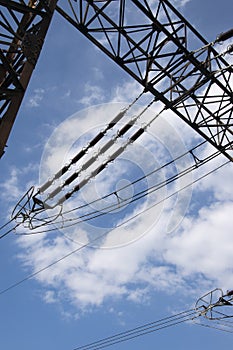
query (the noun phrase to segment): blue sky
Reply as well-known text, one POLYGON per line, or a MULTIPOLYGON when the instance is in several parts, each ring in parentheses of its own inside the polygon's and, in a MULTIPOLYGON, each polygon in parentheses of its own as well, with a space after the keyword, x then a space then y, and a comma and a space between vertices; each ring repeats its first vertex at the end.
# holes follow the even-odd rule
MULTIPOLYGON (((1 326, 0 344, 2 348, 71 350, 79 346, 191 308, 202 294, 217 287, 228 289, 233 288, 232 259, 232 168, 231 164, 205 178, 186 190, 151 209, 153 203, 178 190, 224 161, 222 158, 200 169, 197 174, 187 176, 136 203, 98 220, 86 222, 68 229, 27 236, 20 236, 13 233, 1 240, 0 322, 1 326), (50 264, 91 240, 105 233, 102 240, 78 251, 54 266, 13 288, 5 290, 35 272, 50 264), (127 220, 133 214, 135 219, 108 234, 106 230, 127 220), (142 215, 136 216, 140 211, 144 211, 142 215)), ((31 185, 40 186, 74 155, 78 148, 100 130, 123 108, 137 96, 142 89, 118 67, 62 18, 55 14, 38 63, 33 75, 11 135, 5 155, 1 160, 0 195, 2 224, 9 219, 13 207, 31 185)), ((71 198, 65 206, 66 211, 129 184, 136 178, 153 170, 154 165, 158 166, 183 153, 199 140, 196 134, 175 116, 165 112, 151 127, 139 142, 131 147, 78 195, 71 198)), ((217 349, 232 346, 232 334, 189 323, 173 327, 112 347, 116 349, 151 349, 156 346, 163 349, 217 349)), ((211 42, 218 34, 232 28, 232 3, 228 0, 221 1, 174 1, 180 12, 211 42)), ((174 171, 172 167, 148 178, 144 183, 126 188, 120 195, 124 198, 163 179, 174 171)), ((113 196, 109 199, 93 205, 93 210, 117 202, 117 198, 113 196)), ((148 101, 146 97, 128 114, 128 118, 137 113, 148 101)), ((178 170, 193 160, 188 157, 175 164, 178 170)), ((147 115, 156 115, 160 107, 155 106, 147 115)), ((201 152, 212 152, 207 145, 201 152)), ((15 233, 29 232, 25 227, 15 233)))

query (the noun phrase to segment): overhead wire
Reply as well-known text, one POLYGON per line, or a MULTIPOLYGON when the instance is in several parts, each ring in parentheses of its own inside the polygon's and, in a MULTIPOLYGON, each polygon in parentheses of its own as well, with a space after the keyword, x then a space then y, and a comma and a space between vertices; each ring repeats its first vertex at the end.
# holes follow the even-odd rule
MULTIPOLYGON (((0 239, 4 238, 6 236, 10 233, 16 230, 18 226, 22 225, 20 224, 21 223, 17 224, 13 227, 8 230, 2 234, 0 235, 0 239)), ((10 220, 7 224, 11 223, 11 222, 10 220)))
MULTIPOLYGON (((6 236, 17 228, 20 224, 19 222, 18 224, 14 225, 15 226, 11 228, 7 230, 7 231, 0 235, 0 239, 4 238, 6 236)), ((11 219, 0 227, 0 233, 1 231, 2 230, 14 221, 14 218, 11 219)))
MULTIPOLYGON (((116 225, 115 227, 108 230, 99 236, 88 242, 71 251, 67 254, 58 259, 46 266, 40 269, 20 280, 14 283, 8 287, 0 291, 0 295, 1 295, 14 288, 29 280, 46 270, 60 262, 64 260, 70 256, 83 249, 89 247, 94 243, 100 239, 106 237, 106 235, 113 231, 115 229, 121 227, 137 217, 143 213, 158 205, 158 203, 156 203, 147 208, 141 212, 138 213, 131 217, 116 225)), ((222 164, 215 169, 203 175, 194 181, 193 183, 195 183, 226 165, 230 163, 230 161, 228 161, 223 164, 222 164)), ((174 194, 179 192, 189 187, 191 184, 184 186, 183 188, 167 197, 166 199, 167 199, 173 196, 174 194)), ((54 229, 45 230, 40 233, 45 232, 57 230, 57 228, 52 228, 54 229)))
MULTIPOLYGON (((187 155, 191 153, 195 161, 196 158, 193 152, 199 147, 203 146, 207 141, 204 141, 202 142, 191 149, 167 162, 159 167, 144 175, 140 177, 135 180, 130 182, 130 184, 125 185, 120 188, 119 188, 117 192, 119 192, 143 180, 165 168, 171 165, 187 155)), ((62 212, 63 214, 67 214, 84 208, 92 205, 115 194, 116 191, 111 191, 111 192, 101 197, 102 198, 95 199, 87 203, 83 204, 79 206, 62 212)), ((48 215, 47 217, 51 219, 57 217, 57 215, 48 215)))
MULTIPOLYGON (((90 343, 84 346, 78 347, 73 350, 88 350, 95 349, 95 350, 104 348, 108 346, 123 342, 141 336, 169 327, 197 318, 196 314, 196 310, 192 309, 175 315, 144 325, 122 333, 119 333, 110 337, 105 338, 96 342, 90 343)), ((37 271, 11 286, 4 290, 0 292, 2 294, 11 289, 42 272, 51 267, 57 263, 67 258, 74 253, 88 246, 90 243, 90 242, 80 247, 45 267, 37 271)), ((217 170, 221 167, 229 163, 231 161, 228 161, 215 169, 192 182, 191 184, 187 185, 180 190, 174 193, 177 193, 203 178, 204 177, 217 170)), ((16 229, 20 224, 16 224, 14 228, 9 230, 0 236, 0 239, 4 237, 9 233, 16 229)), ((0 230, 4 229, 5 227, 13 221, 13 218, 10 221, 0 227, 0 230)), ((207 327, 218 329, 217 327, 209 326, 210 325, 198 324, 207 327)), ((136 195, 142 195, 140 198, 143 198, 144 191, 136 195)), ((226 330, 220 329, 222 331, 233 333, 233 331, 226 330)), ((72 195, 75 191, 76 186, 73 191, 68 194, 72 195)), ((165 180, 165 185, 167 184, 167 180, 165 180)), ((165 200, 171 196, 162 199, 165 200)), ((88 218, 89 221, 94 218, 88 218)), ((175 175, 180 177, 180 174, 175 175)), ((97 237, 98 240, 101 237, 97 237)), ((152 187, 148 189, 152 189, 152 187)))
MULTIPOLYGON (((202 307, 198 307, 200 308, 191 309, 153 322, 144 324, 144 325, 136 327, 127 331, 115 334, 87 344, 75 348, 72 350, 97 350, 101 349, 120 343, 151 333, 185 322, 191 321, 195 324, 202 326, 211 328, 230 333, 233 333, 233 330, 227 329, 222 328, 208 324, 197 322, 196 319, 202 315, 197 311, 202 307)), ((223 325, 228 326, 228 324, 220 322, 214 322, 218 325, 223 326, 223 325)))
POLYGON ((192 320, 199 317, 196 309, 189 309, 191 310, 184 311, 168 317, 152 322, 144 324, 144 325, 133 328, 127 331, 121 332, 108 337, 103 338, 99 340, 89 343, 85 345, 74 348, 73 350, 94 350, 101 349, 117 344, 143 336, 163 329, 170 327, 192 320))
MULTIPOLYGON (((56 260, 49 264, 43 267, 28 275, 24 278, 14 283, 8 287, 0 291, 0 295, 4 294, 10 290, 14 288, 31 279, 41 273, 45 271, 51 267, 64 260, 70 256, 89 246, 90 246, 90 242, 88 242, 87 243, 82 245, 56 260)), ((106 232, 100 236, 97 237, 91 241, 91 243, 93 243, 106 235, 106 232)), ((121 226, 121 225, 122 224, 118 225, 121 226)))
MULTIPOLYGON (((90 342, 84 345, 78 346, 72 350, 98 350, 130 340, 166 328, 185 322, 192 321, 192 323, 230 333, 233 333, 233 328, 230 330, 229 323, 223 322, 218 321, 212 322, 214 325, 198 322, 197 321, 198 318, 203 316, 203 305, 193 309, 187 310, 165 318, 138 326, 129 330, 114 334, 110 336, 102 338, 96 341, 90 342), (222 328, 223 326, 228 328, 222 328)), ((215 311, 214 306, 218 307, 221 306, 217 303, 212 305, 214 309, 213 312, 220 313, 217 311, 215 311)), ((233 323, 230 324, 233 326, 233 323)), ((228 305, 231 306, 231 304, 228 305)))
MULTIPOLYGON (((217 321, 213 322, 214 325, 197 322, 197 319, 204 315, 200 311, 204 306, 200 306, 193 309, 187 310, 171 316, 152 322, 144 324, 126 331, 114 334, 114 335, 99 339, 99 340, 82 345, 75 348, 72 350, 98 350, 130 340, 166 328, 185 322, 192 321, 192 323, 202 326, 211 328, 230 333, 233 333, 233 328, 230 330, 229 323, 217 321), (228 329, 221 327, 229 327, 228 329)), ((220 313, 214 310, 213 310, 215 313, 220 313)), ((231 322, 231 328, 233 325, 231 322)))
MULTIPOLYGON (((137 96, 131 104, 121 112, 106 126, 104 130, 99 133, 82 151, 71 160, 69 164, 64 166, 59 172, 54 175, 52 179, 48 181, 39 189, 39 193, 44 191, 52 182, 62 175, 68 171, 72 164, 73 164, 83 156, 87 152, 89 148, 94 146, 107 132, 109 130, 120 120, 131 107, 133 105, 138 101, 145 91, 144 90, 137 96)), ((82 183, 84 184, 91 178, 97 174, 105 168, 108 163, 112 161, 116 157, 124 150, 127 145, 135 141, 146 129, 157 117, 157 114, 151 121, 147 122, 146 126, 138 130, 128 141, 125 146, 120 149, 113 154, 106 162, 92 172, 87 181, 86 178, 82 183)), ((221 40, 227 40, 232 34, 232 30, 221 34, 215 41, 209 44, 213 45, 221 40)), ((60 204, 65 200, 69 198, 73 193, 80 189, 80 184, 78 184, 74 189, 69 192, 59 200, 58 204, 60 204)), ((154 101, 153 99, 143 110, 138 116, 133 118, 133 124, 154 101)), ((231 47, 228 47, 224 52, 216 56, 211 58, 210 60, 223 56, 231 51, 231 47)), ((193 52, 199 55, 207 48, 205 46, 193 52)), ((4 237, 13 230, 19 226, 17 226, 9 230, 0 236, 0 239, 4 237)), ((75 177, 72 175, 67 181, 70 183, 70 178, 73 180, 79 175, 75 173, 75 177)), ((0 230, 11 222, 10 220, 7 224, 0 227, 0 230)), ((161 114, 164 109, 158 113, 161 114)), ((56 190, 52 192, 56 194, 56 190)), ((125 127, 122 128, 125 130, 125 127)), ((120 131, 119 135, 121 135, 120 131)))
MULTIPOLYGON (((221 312, 216 310, 217 309, 213 309, 211 310, 213 314, 214 313, 217 314, 218 318, 219 317, 218 321, 224 319, 225 322, 226 322, 225 320, 231 318, 233 318, 233 315, 229 315, 231 316, 225 314, 221 312)), ((228 322, 232 323, 233 326, 233 322, 228 321, 228 322)))
MULTIPOLYGON (((197 145, 190 150, 189 150, 167 162, 159 167, 144 175, 124 186, 119 189, 118 192, 122 191, 124 189, 128 188, 128 187, 137 183, 145 179, 159 171, 170 165, 171 165, 187 155, 191 153, 194 158, 194 150, 195 150, 199 147, 203 146, 208 141, 203 141, 197 145)), ((86 206, 92 205, 93 204, 99 201, 107 198, 115 193, 115 191, 113 191, 108 194, 105 195, 98 199, 92 201, 88 203, 78 207, 71 209, 68 211, 63 212, 64 214, 67 213, 74 211, 77 209, 80 209, 86 206)))
POLYGON ((134 99, 135 100, 120 112, 108 123, 106 127, 102 130, 83 148, 71 159, 69 163, 62 167, 58 172, 54 174, 52 178, 39 187, 38 192, 39 193, 43 193, 54 181, 62 176, 69 170, 71 166, 77 162, 87 153, 89 149, 96 145, 105 135, 108 131, 114 127, 125 115, 127 112, 140 98, 143 95, 144 91, 143 91, 134 99))
POLYGON ((203 297, 199 298, 196 304, 198 310, 200 310, 199 315, 204 317, 205 323, 197 322, 194 321, 194 323, 204 327, 213 328, 222 331, 226 332, 233 333, 233 321, 229 320, 233 318, 233 313, 229 313, 227 310, 232 308, 232 298, 227 300, 223 299, 223 294, 222 289, 216 288, 214 290, 204 295, 203 297), (217 291, 217 290, 221 292, 222 297, 221 297, 214 303, 213 296, 213 292, 217 291), (206 299, 210 294, 210 300, 206 299), (203 306, 199 304, 203 302, 203 306), (222 309, 224 311, 218 311, 222 309))
MULTIPOLYGON (((92 177, 94 177, 108 165, 108 163, 112 161, 114 157, 110 157, 105 163, 101 165, 94 170, 89 177, 81 181, 82 185, 82 186, 88 182, 92 177)), ((80 182, 78 185, 73 188, 73 190, 72 190, 63 196, 56 205, 59 203, 59 205, 62 205, 63 201, 64 201, 70 197, 75 192, 80 189, 80 182)), ((199 160, 193 153, 194 150, 198 147, 208 141, 203 141, 205 142, 201 143, 188 152, 193 155, 194 160, 199 162, 199 160)), ((141 134, 152 121, 150 121, 144 128, 140 128, 135 134, 140 136, 141 134)), ((117 156, 124 150, 125 146, 120 148, 120 153, 119 150, 115 152, 117 158, 117 156)), ((134 135, 129 139, 127 145, 131 140, 135 141, 134 135)), ((162 109, 152 120, 156 119, 161 112, 162 114, 162 109)), ((69 211, 71 212, 76 210, 76 208, 74 208, 69 211)), ((52 219, 52 215, 48 216, 52 219)), ((34 215, 33 218, 34 220, 36 215, 34 215)), ((42 220, 39 217, 38 221, 42 220)), ((64 212, 61 214, 63 215, 66 213, 64 212)), ((44 223, 40 224, 44 226, 44 223)), ((106 195, 105 199, 108 196, 106 195)), ((114 192, 112 194, 116 192, 114 190, 114 192)), ((46 210, 44 207, 44 211, 46 210)), ((40 209, 40 213, 42 212, 40 209)), ((211 136, 214 137, 214 135, 211 136)), ((162 166, 163 167, 167 165, 162 166)), ((154 170, 157 171, 157 169, 154 170)), ((85 205, 82 206, 85 207, 85 205)), ((76 178, 76 173, 75 176, 76 178)), ((34 195, 33 198, 35 197, 34 195)))
MULTIPOLYGON (((184 157, 188 154, 192 155, 195 162, 197 168, 205 163, 206 160, 201 160, 194 155, 194 150, 204 145, 208 141, 204 141, 191 149, 171 160, 161 166, 131 182, 131 183, 120 188, 118 191, 119 192, 126 188, 139 182, 145 179, 159 171, 174 163, 184 157)), ((63 218, 62 225, 67 219, 64 220, 64 215, 74 212, 89 206, 109 197, 115 194, 116 191, 113 191, 101 197, 90 202, 69 210, 64 211, 61 213, 63 218)), ((50 219, 51 222, 45 222, 44 224, 43 218, 41 219, 32 218, 36 221, 41 222, 41 226, 47 225, 48 226, 54 224, 52 220, 59 217, 59 215, 47 215, 46 220, 50 219)), ((164 186, 175 180, 179 178, 179 173, 172 177, 174 178, 165 179, 164 186)), ((19 225, 19 223, 12 228, 0 236, 0 239, 4 237, 11 232, 16 230, 19 225)), ((154 185, 144 191, 152 190, 150 191, 153 192, 152 188, 155 188, 154 191, 162 187, 161 183, 154 185)), ((121 205, 118 201, 118 208, 125 204, 124 203, 128 202, 130 198, 121 199, 121 205)), ((14 221, 14 217, 5 224, 0 227, 0 231, 1 230, 13 221, 14 221)), ((138 197, 140 193, 134 195, 134 201, 138 199, 142 198, 143 196, 138 197)), ((111 209, 114 205, 113 205, 100 209, 101 210, 111 209)), ((215 154, 211 154, 209 159, 210 161, 214 156, 215 158, 215 154)), ((92 212, 89 214, 85 214, 83 217, 96 213, 92 212)), ((60 223, 59 221, 56 221, 56 225, 60 223)), ((33 230, 34 228, 29 227, 33 230)), ((48 211, 45 213, 48 214, 48 211)), ((112 210, 109 211, 112 212, 112 210)), ((67 220, 70 221, 70 219, 67 220)), ((217 157, 217 152, 216 155, 217 157)))
MULTIPOLYGON (((141 177, 133 181, 129 184, 119 189, 118 192, 119 192, 128 187, 139 182, 148 177, 154 174, 160 170, 174 163, 178 160, 184 157, 188 154, 192 154, 195 164, 193 167, 194 170, 197 166, 197 168, 204 164, 218 155, 218 153, 214 153, 211 155, 202 160, 201 160, 197 157, 194 154, 194 150, 195 150, 199 147, 205 144, 208 141, 204 141, 194 147, 190 150, 181 155, 176 158, 171 160, 158 168, 157 168, 141 177)), ((84 204, 78 207, 68 210, 64 211, 61 209, 62 222, 64 223, 64 215, 84 208, 104 199, 112 195, 115 195, 116 191, 112 191, 112 192, 92 201, 87 204, 84 204)), ((36 222, 41 223, 40 226, 43 226, 47 224, 53 224, 53 219, 57 218, 60 216, 58 215, 48 215, 48 210, 46 213, 46 220, 51 219, 50 222, 42 220, 44 219, 36 215, 39 213, 35 213, 30 221, 30 229, 33 229, 38 226, 32 225, 31 224, 32 221, 36 222)), ((171 182, 173 180, 167 179, 169 180, 165 180, 164 185, 165 185, 171 182)), ((179 174, 176 174, 174 180, 179 177, 179 174)), ((108 208, 106 208, 101 209, 104 210, 108 208)), ((156 185, 159 186, 160 184, 156 185)), ((127 201, 128 199, 124 200, 127 201)), ((190 170, 192 170, 191 167, 190 170)), ((58 223, 58 221, 55 222, 58 223)))
MULTIPOLYGON (((172 176, 171 177, 160 182, 136 193, 134 195, 127 198, 121 198, 121 200, 97 210, 92 211, 78 216, 78 218, 64 218, 65 212, 62 213, 62 221, 48 222, 47 226, 62 223, 62 227, 65 228, 64 223, 74 221, 77 223, 83 222, 102 216, 109 214, 118 209, 128 204, 131 204, 151 194, 169 184, 179 179, 184 176, 198 168, 195 164, 172 176)), ((221 153, 216 152, 205 159, 203 159, 199 166, 203 165, 210 160, 215 158, 221 153)), ((120 188, 119 192, 122 190, 120 188)), ((40 219, 37 220, 40 222, 40 219)), ((137 181, 139 180, 134 180, 137 181)))
MULTIPOLYGON (((54 198, 57 194, 61 192, 65 186, 70 185, 73 181, 79 177, 80 171, 85 170, 97 159, 99 154, 104 152, 110 147, 114 144, 114 139, 122 136, 147 109, 153 104, 154 100, 152 100, 143 110, 119 131, 116 134, 115 138, 110 140, 110 141, 101 148, 98 154, 94 156, 85 163, 81 168, 81 170, 75 172, 61 185, 55 188, 47 197, 42 205, 46 205, 51 209, 57 206, 60 206, 76 192, 78 191, 85 185, 93 178, 106 168, 108 164, 117 158, 125 149, 128 145, 133 143, 136 139, 142 135, 147 128, 166 108, 165 107, 158 113, 148 122, 144 126, 139 128, 127 141, 124 145, 120 147, 112 154, 100 165, 91 172, 87 177, 82 180, 64 195, 54 204, 50 207, 47 203, 48 200, 54 198)), ((86 154, 87 150, 98 142, 112 126, 116 124, 120 114, 125 115, 126 108, 124 111, 119 113, 114 122, 110 122, 103 132, 101 132, 83 149, 74 157, 68 165, 66 165, 59 171, 54 175, 52 179, 48 180, 45 184, 40 187, 36 195, 32 196, 35 200, 37 194, 43 193, 53 182, 55 180, 61 177, 65 173, 69 170, 70 166, 78 161, 82 156, 86 154)), ((143 93, 143 91, 128 107, 128 109, 138 100, 143 93)), ((33 219, 38 220, 36 219, 34 214, 33 219)), ((40 217, 37 222, 41 221, 40 217)), ((40 224, 44 226, 44 223, 40 224)), ((64 212, 61 214, 64 215, 64 212)))
MULTIPOLYGON (((178 190, 170 194, 159 201, 149 206, 143 210, 137 213, 130 217, 126 220, 121 223, 121 224, 117 225, 105 233, 105 235, 106 235, 111 232, 115 229, 127 223, 153 208, 176 195, 194 184, 218 170, 224 166, 230 163, 230 161, 226 161, 226 162, 222 164, 214 169, 204 174, 190 183, 184 186, 178 190)), ((78 220, 76 221, 66 225, 66 228, 75 226, 76 225, 90 220, 94 218, 93 217, 91 218, 87 218, 83 220, 76 219, 78 220)), ((36 235, 38 233, 43 233, 55 231, 59 229, 59 227, 54 227, 56 228, 42 230, 40 231, 36 231, 36 235)), ((22 232, 24 233, 17 233, 17 235, 29 235, 34 233, 26 233, 22 232)), ((106 214, 104 213, 100 213, 98 216, 106 214)), ((63 226, 60 228, 64 228, 63 226)))
MULTIPOLYGON (((65 180, 63 184, 57 187, 49 194, 44 202, 46 203, 49 199, 53 199, 63 188, 71 184, 83 171, 88 169, 96 160, 110 148, 114 145, 118 138, 121 138, 127 131, 133 127, 136 122, 154 102, 155 98, 154 97, 147 106, 143 108, 141 112, 134 116, 119 130, 115 134, 113 138, 112 138, 99 149, 97 153, 84 163, 79 170, 75 172, 65 180)), ((87 145, 87 146, 81 149, 70 162, 61 169, 49 180, 38 189, 38 193, 35 195, 42 193, 46 190, 52 185, 54 181, 60 178, 69 170, 71 166, 77 163, 82 158, 86 155, 89 149, 93 147, 105 136, 107 132, 115 126, 125 115, 132 105, 136 103, 139 98, 141 97, 144 92, 142 92, 130 105, 121 112, 106 126, 104 130, 99 132, 87 145)), ((86 184, 94 175, 91 173, 88 178, 83 180, 79 185, 75 186, 74 192, 78 190, 86 184)), ((118 155, 119 150, 115 151, 108 162, 113 161, 118 155)), ((97 174, 105 168, 103 167, 98 167, 96 170, 97 174)), ((130 143, 136 141, 131 136, 130 143)), ((53 205, 53 207, 60 204, 61 199, 57 204, 53 205)), ((122 151, 127 147, 127 142, 126 144, 122 151)), ((67 195, 69 199, 69 195, 67 194, 67 195)))
MULTIPOLYGON (((70 168, 70 167, 83 157, 89 149, 98 143, 110 129, 114 127, 124 116, 127 112, 140 98, 145 92, 144 89, 129 105, 120 112, 117 115, 112 121, 108 123, 104 130, 100 131, 97 136, 88 143, 88 145, 72 158, 69 164, 67 164, 55 174, 54 174, 52 179, 50 179, 38 189, 37 193, 34 197, 38 194, 45 191, 53 182, 61 176, 65 174, 70 168)), ((134 124, 139 117, 153 104, 154 98, 139 114, 131 120, 130 128, 134 124)), ((16 229, 19 225, 17 224, 12 228, 0 235, 0 239, 4 237, 16 229)), ((13 221, 14 221, 15 217, 14 217, 6 223, 0 227, 0 231, 2 230, 13 221)), ((122 131, 121 130, 122 135, 128 129, 124 127, 122 131)), ((117 137, 121 135, 120 133, 117 137)))
MULTIPOLYGON (((196 322, 194 320, 194 324, 204 327, 213 329, 218 330, 223 332, 232 333, 233 333, 233 328, 232 330, 220 327, 215 326, 211 324, 208 324, 196 322)), ((223 325, 219 322, 213 322, 221 325, 223 325)))
MULTIPOLYGON (((167 108, 165 106, 161 111, 157 113, 153 118, 142 127, 142 126, 132 135, 116 150, 112 154, 108 156, 106 160, 99 165, 86 177, 82 180, 69 191, 60 198, 59 198, 57 202, 50 207, 53 208, 64 203, 67 200, 76 192, 77 192, 93 178, 100 173, 112 162, 123 153, 126 148, 131 144, 135 142, 146 130, 149 125, 167 108)), ((117 132, 116 136, 108 142, 100 149, 98 153, 86 162, 81 170, 86 170, 89 166, 93 164, 100 154, 104 153, 107 150, 114 144, 115 140, 121 137, 122 132, 124 134, 127 130, 133 126, 132 122, 125 124, 119 132, 117 132)), ((62 185, 57 187, 53 192, 49 194, 48 199, 54 198, 57 194, 61 192, 64 187, 68 185, 76 179, 80 175, 80 171, 79 171, 72 174, 62 185)), ((144 109, 141 113, 136 116, 135 120, 140 117, 140 115, 154 102, 152 101, 144 109)), ((45 202, 47 205, 47 198, 45 202)))
MULTIPOLYGON (((220 320, 216 321, 216 319, 213 323, 218 325, 219 326, 223 327, 219 330, 224 329, 222 330, 227 330, 232 333, 233 333, 233 323, 229 321, 226 320, 222 321, 224 320, 220 320)), ((211 323, 212 325, 212 322, 211 323)))

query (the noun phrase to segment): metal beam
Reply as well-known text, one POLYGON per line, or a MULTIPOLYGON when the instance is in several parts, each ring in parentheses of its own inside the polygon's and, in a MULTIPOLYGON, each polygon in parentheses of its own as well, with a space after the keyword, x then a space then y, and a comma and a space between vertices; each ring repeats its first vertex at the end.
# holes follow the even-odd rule
POLYGON ((227 62, 212 46, 218 41, 209 44, 201 35, 167 0, 159 0, 153 4, 153 11, 147 0, 71 0, 61 2, 63 7, 56 6, 59 0, 29 0, 27 5, 20 0, 0 0, 1 9, 0 38, 0 158, 4 153, 4 149, 32 74, 35 67, 49 26, 55 9, 68 21, 145 88, 167 107, 180 117, 198 133, 232 161, 233 133, 232 129, 233 117, 232 67, 227 62))
POLYGON ((111 0, 100 1, 90 0, 74 0, 69 2, 69 8, 57 6, 57 11, 68 21, 145 88, 189 125, 198 133, 229 159, 232 160, 233 148, 233 93, 232 89, 233 73, 232 66, 215 50, 214 46, 218 41, 217 39, 209 44, 195 28, 166 0, 159 0, 150 6, 147 0, 121 0, 117 1, 111 0))
POLYGON ((23 98, 43 45, 45 37, 51 21, 57 2, 57 0, 52 0, 48 1, 42 0, 29 0, 28 5, 24 5, 20 0, 16 1, 0 0, 1 10, 0 15, 1 19, 0 26, 1 29, 0 34, 1 41, 0 42, 0 159, 4 153, 7 142, 23 98))

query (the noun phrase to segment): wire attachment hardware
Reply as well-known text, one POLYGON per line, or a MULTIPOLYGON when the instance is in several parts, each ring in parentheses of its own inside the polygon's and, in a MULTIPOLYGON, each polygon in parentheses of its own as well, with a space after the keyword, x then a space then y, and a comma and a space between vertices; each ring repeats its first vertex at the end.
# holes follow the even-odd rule
POLYGON ((219 320, 227 318, 233 317, 233 310, 229 308, 229 306, 233 306, 233 290, 228 291, 224 294, 221 288, 216 288, 198 299, 195 306, 196 311, 199 313, 199 316, 203 316, 208 319, 211 320, 219 320), (220 306, 221 307, 221 311, 219 311, 220 306))

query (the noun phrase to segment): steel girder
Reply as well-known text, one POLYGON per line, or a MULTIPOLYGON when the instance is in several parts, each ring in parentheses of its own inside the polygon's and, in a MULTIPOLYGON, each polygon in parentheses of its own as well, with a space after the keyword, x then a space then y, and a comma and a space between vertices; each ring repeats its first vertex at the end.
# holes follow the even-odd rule
MULTIPOLYGON (((59 0, 59 5, 56 9, 59 13, 137 81, 158 100, 175 113, 228 158, 232 161, 232 123, 233 119, 232 114, 233 96, 232 87, 232 66, 214 48, 213 43, 209 44, 175 8, 166 0, 149 1, 143 0, 59 0)), ((0 36, 0 158, 3 154, 5 146, 32 73, 40 53, 56 4, 58 0, 28 0, 27 4, 22 0, 0 0, 1 9, 0 36)))
POLYGON ((26 5, 26 1, 19 0, 15 1, 7 0, 0 0, 0 68, 0 158, 2 157, 10 133, 34 68, 35 68, 55 7, 58 0, 29 0, 26 5))
MULTIPOLYGON (((220 38, 209 44, 188 21, 166 0, 149 1, 143 0, 68 0, 70 1, 60 0, 57 10, 60 14, 130 75, 150 92, 169 109, 175 113, 230 160, 232 160, 233 140, 233 132, 232 128, 233 120, 233 98, 232 83, 233 71, 232 66, 223 58, 227 53, 221 55, 214 48, 214 44, 218 43, 220 38)), ((231 31, 221 39, 229 38, 233 32, 231 31)), ((232 51, 232 45, 227 51, 232 51)))

